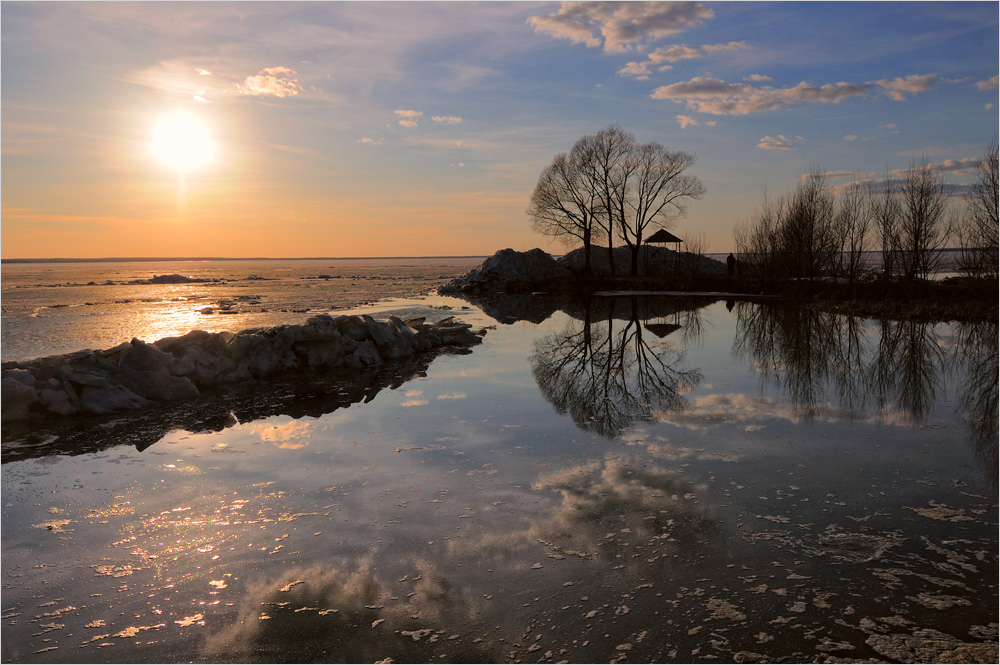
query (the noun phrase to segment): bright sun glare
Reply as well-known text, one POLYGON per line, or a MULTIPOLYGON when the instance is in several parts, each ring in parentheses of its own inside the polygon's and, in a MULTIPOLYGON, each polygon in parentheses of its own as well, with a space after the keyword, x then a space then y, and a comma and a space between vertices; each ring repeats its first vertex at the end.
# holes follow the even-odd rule
POLYGON ((214 152, 214 146, 207 127, 199 118, 185 112, 176 112, 159 119, 154 128, 152 143, 153 154, 163 165, 182 173, 202 168, 209 164, 214 152))

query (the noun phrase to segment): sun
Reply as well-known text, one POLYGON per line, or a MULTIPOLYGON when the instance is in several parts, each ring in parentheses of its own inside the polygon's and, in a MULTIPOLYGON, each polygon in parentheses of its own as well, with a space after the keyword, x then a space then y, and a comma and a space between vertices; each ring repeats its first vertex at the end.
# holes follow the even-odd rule
POLYGON ((151 147, 154 157, 163 165, 180 173, 186 173, 204 168, 211 163, 215 150, 211 135, 205 123, 194 115, 184 112, 176 112, 159 118, 154 127, 151 147))

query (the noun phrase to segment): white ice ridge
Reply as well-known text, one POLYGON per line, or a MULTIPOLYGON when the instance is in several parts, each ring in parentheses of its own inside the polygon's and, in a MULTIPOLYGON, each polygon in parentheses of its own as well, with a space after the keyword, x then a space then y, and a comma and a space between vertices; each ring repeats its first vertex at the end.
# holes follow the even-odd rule
POLYGON ((322 369, 368 367, 445 346, 468 346, 480 343, 485 332, 451 317, 431 324, 420 318, 404 321, 392 315, 383 323, 367 315, 333 317, 325 314, 312 317, 305 324, 217 333, 196 330, 179 337, 169 337, 150 343, 137 339, 103 351, 84 351, 19 363, 5 363, 2 375, 2 421, 21 420, 40 415, 102 414, 199 397, 202 389, 241 383, 284 373, 322 369))

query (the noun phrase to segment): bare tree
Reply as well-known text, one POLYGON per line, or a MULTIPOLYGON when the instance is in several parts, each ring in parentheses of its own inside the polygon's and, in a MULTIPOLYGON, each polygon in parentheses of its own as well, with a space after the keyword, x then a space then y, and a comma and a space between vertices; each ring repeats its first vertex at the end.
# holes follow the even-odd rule
POLYGON ((772 283, 777 277, 779 229, 784 215, 785 198, 781 197, 777 199, 770 198, 765 188, 763 195, 763 202, 761 207, 748 221, 740 223, 735 230, 735 241, 741 274, 758 280, 764 283, 772 283))
POLYGON ((837 257, 837 274, 847 279, 849 285, 853 285, 864 269, 864 253, 868 250, 869 234, 872 219, 869 215, 872 192, 870 183, 861 183, 857 181, 850 184, 838 201, 835 220, 836 234, 839 239, 839 249, 837 257))
POLYGON ((531 198, 527 213, 532 223, 533 230, 553 237, 566 244, 571 244, 578 240, 583 243, 585 263, 583 273, 589 275, 591 271, 591 246, 596 217, 595 210, 600 203, 595 182, 589 176, 589 161, 585 148, 578 142, 569 155, 561 153, 554 158, 552 163, 542 172, 531 198))
POLYGON ((696 160, 693 155, 680 151, 672 151, 655 142, 644 144, 633 144, 627 161, 623 164, 619 179, 621 185, 615 210, 618 218, 620 236, 630 248, 632 257, 631 272, 633 276, 638 274, 639 255, 643 239, 648 230, 665 227, 686 213, 688 201, 701 198, 706 190, 699 179, 686 173, 696 160))
POLYGON ((568 155, 558 155, 543 172, 535 189, 528 212, 535 230, 566 242, 583 241, 586 255, 585 272, 590 270, 590 247, 595 238, 607 239, 611 273, 615 274, 614 243, 619 239, 629 245, 632 255, 631 274, 637 274, 639 253, 646 230, 665 226, 685 213, 688 200, 702 198, 704 187, 698 179, 685 173, 695 158, 684 152, 668 150, 658 143, 639 144, 632 135, 615 124, 599 132, 581 137, 568 155))
POLYGON ((962 254, 960 261, 960 270, 970 276, 998 279, 998 231, 1000 224, 998 217, 998 206, 1000 206, 1000 180, 998 176, 998 138, 995 134, 980 162, 977 181, 969 189, 966 194, 966 212, 960 219, 958 233, 962 254))
POLYGON ((906 281, 925 279, 939 267, 941 259, 941 251, 945 246, 950 236, 947 212, 949 191, 942 174, 924 159, 912 163, 905 173, 899 187, 900 210, 898 236, 902 263, 900 272, 906 281))
POLYGON ((814 167, 799 183, 786 208, 781 231, 781 245, 785 272, 788 277, 808 279, 811 283, 815 278, 831 271, 836 253, 837 242, 834 226, 834 198, 827 188, 825 177, 821 169, 814 167))
POLYGON ((880 191, 874 192, 870 202, 869 215, 873 222, 881 251, 882 259, 882 277, 885 282, 889 282, 901 265, 899 229, 901 212, 899 202, 896 193, 896 183, 888 173, 883 180, 880 191))
POLYGON ((835 226, 834 198, 826 187, 825 179, 819 168, 801 179, 794 193, 775 199, 769 198, 766 194, 762 207, 749 221, 737 228, 736 241, 742 273, 767 283, 788 279, 813 279, 832 272, 838 250, 837 230, 835 226))

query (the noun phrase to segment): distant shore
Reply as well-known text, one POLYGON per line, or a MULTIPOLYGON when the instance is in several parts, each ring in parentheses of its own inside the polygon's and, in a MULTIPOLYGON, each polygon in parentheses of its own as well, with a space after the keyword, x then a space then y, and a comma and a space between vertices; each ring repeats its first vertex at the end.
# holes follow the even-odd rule
POLYGON ((240 261, 316 261, 335 260, 339 261, 366 260, 396 260, 419 259, 463 259, 486 258, 486 255, 433 255, 429 256, 376 256, 354 257, 319 256, 315 257, 114 257, 92 258, 8 258, 0 259, 0 264, 61 263, 168 262, 240 261))

